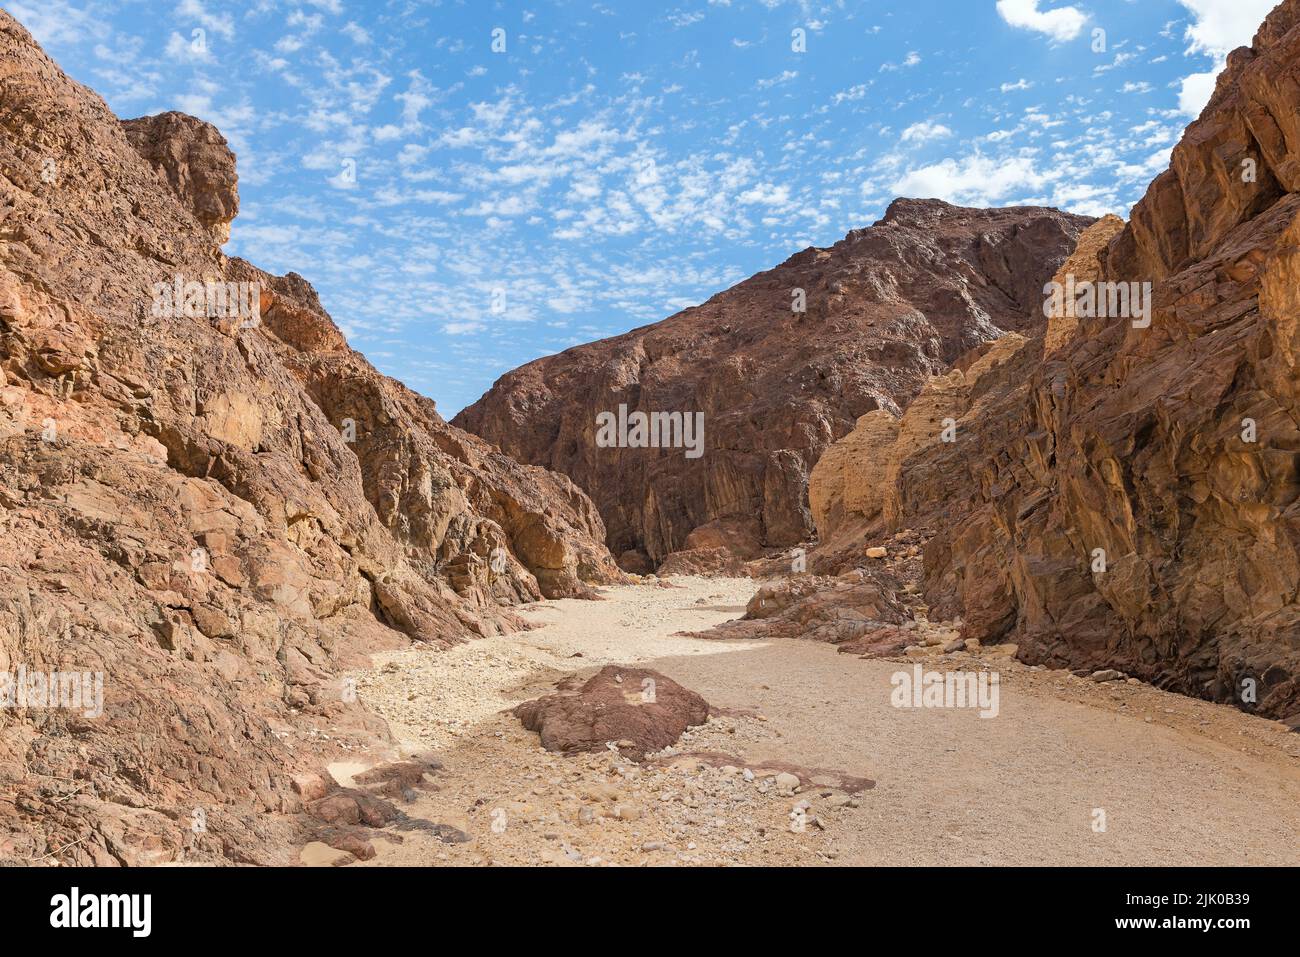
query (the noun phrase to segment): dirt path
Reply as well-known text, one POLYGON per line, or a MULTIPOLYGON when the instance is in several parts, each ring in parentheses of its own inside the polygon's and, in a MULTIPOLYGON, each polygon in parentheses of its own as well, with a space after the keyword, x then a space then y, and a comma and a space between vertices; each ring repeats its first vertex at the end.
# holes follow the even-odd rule
POLYGON ((821 644, 796 641, 718 642, 672 636, 737 617, 756 586, 748 580, 677 579, 675 588, 628 586, 604 590, 606 602, 546 601, 525 613, 544 626, 527 633, 478 641, 442 654, 414 650, 381 656, 359 680, 360 697, 387 719, 406 752, 434 749, 445 763, 435 787, 405 811, 464 831, 472 840, 448 844, 425 832, 406 832, 400 844, 378 839, 376 864, 1300 864, 1300 738, 1276 723, 1125 681, 1099 684, 1061 672, 1034 671, 1009 658, 960 654, 927 660, 926 669, 999 673, 998 715, 986 720, 970 708, 901 708, 891 705, 891 675, 914 670, 910 660, 861 660, 821 644), (693 731, 662 759, 640 767, 612 753, 566 758, 548 753, 502 709, 550 691, 556 679, 612 663, 653 667, 698 693, 726 714, 693 731), (779 794, 771 779, 780 765, 801 768, 810 785, 793 794, 779 794), (832 771, 875 780, 875 788, 857 793, 832 771), (699 761, 693 753, 732 755, 699 761))

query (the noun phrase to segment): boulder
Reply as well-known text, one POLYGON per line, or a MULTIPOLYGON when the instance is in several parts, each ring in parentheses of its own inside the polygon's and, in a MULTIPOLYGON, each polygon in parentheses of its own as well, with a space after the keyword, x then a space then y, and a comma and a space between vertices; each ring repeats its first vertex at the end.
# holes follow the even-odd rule
POLYGON ((539 733, 542 746, 548 750, 566 753, 604 750, 612 744, 624 756, 636 761, 675 743, 687 728, 706 723, 711 708, 703 698, 656 671, 608 665, 577 688, 574 678, 561 683, 559 692, 521 704, 512 710, 526 729, 539 733))

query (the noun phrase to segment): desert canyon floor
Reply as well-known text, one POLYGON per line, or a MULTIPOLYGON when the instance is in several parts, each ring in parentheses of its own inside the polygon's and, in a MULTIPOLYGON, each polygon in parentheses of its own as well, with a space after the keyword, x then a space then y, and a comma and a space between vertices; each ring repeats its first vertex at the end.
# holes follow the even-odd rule
MULTIPOLYGON (((435 752, 443 766, 408 811, 412 817, 449 826, 444 830, 412 829, 395 842, 378 835, 376 858, 358 865, 667 865, 1300 864, 1300 740, 1279 723, 1124 680, 1099 683, 1063 671, 1035 670, 996 652, 958 653, 925 661, 926 669, 993 670, 1000 674, 1000 714, 985 720, 973 709, 897 708, 890 705, 891 674, 913 668, 910 659, 862 659, 812 641, 722 641, 682 636, 739 616, 758 586, 753 580, 688 578, 602 589, 604 601, 556 600, 527 607, 534 630, 475 641, 444 652, 413 650, 376 655, 373 669, 356 676, 359 698, 389 722, 399 754, 435 752), (565 756, 545 751, 508 709, 551 691, 564 676, 590 673, 607 664, 652 668, 704 696, 716 713, 668 750, 638 765, 613 752, 565 756), (804 782, 796 794, 774 782, 778 771, 794 772, 804 782), (1098 808, 1105 814, 1105 831, 1094 829, 1098 808)), ((394 755, 359 755, 330 769, 339 782, 394 755)), ((302 850, 304 864, 329 864, 352 857, 315 843, 302 850)))

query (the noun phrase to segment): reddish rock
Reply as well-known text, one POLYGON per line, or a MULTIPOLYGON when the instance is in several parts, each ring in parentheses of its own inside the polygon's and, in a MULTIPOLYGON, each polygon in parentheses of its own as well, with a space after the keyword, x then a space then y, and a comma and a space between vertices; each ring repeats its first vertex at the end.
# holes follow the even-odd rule
POLYGON ((316 818, 330 825, 352 825, 363 824, 372 828, 382 828, 404 816, 395 806, 385 800, 356 789, 342 789, 308 806, 308 810, 316 818))
POLYGON ((15 856, 61 864, 154 864, 177 860, 286 863, 299 832, 294 817, 306 802, 340 819, 383 819, 374 797, 340 802, 292 776, 317 773, 341 748, 384 743, 386 727, 358 704, 340 675, 367 662, 369 653, 419 640, 440 646, 523 626, 512 605, 622 578, 603 544, 604 527, 592 503, 567 478, 510 460, 483 441, 446 424, 429 402, 376 372, 345 340, 301 276, 275 277, 221 254, 216 244, 237 207, 234 157, 212 126, 176 113, 120 123, 101 99, 63 74, 10 15, 0 10, 0 383, 0 671, 54 669, 103 675, 103 713, 68 708, 5 710, 0 746, 0 844, 15 856), (181 280, 241 283, 261 314, 189 316, 168 308, 162 292, 181 280), (207 828, 195 837, 187 823, 200 808, 207 828))
POLYGON ((355 828, 341 827, 326 827, 317 832, 314 838, 333 848, 349 853, 357 860, 370 860, 377 856, 377 851, 364 830, 355 828))
POLYGON ((575 690, 573 681, 561 682, 559 693, 520 704, 513 711, 525 728, 540 734, 542 746, 549 750, 567 753, 605 750, 610 742, 616 743, 621 754, 637 761, 676 742, 688 727, 704 724, 711 710, 703 698, 654 670, 607 666, 575 690))
POLYGON ((566 473, 594 498, 607 527, 607 543, 616 554, 642 555, 657 566, 673 552, 695 549, 687 540, 699 528, 739 518, 753 522, 752 546, 770 548, 798 545, 814 533, 807 500, 807 473, 830 443, 846 434, 863 414, 879 408, 897 416, 930 376, 943 371, 961 354, 1008 331, 1028 332, 1045 326, 1041 292, 1091 220, 1043 208, 963 209, 932 200, 897 200, 875 226, 855 231, 829 249, 806 249, 781 265, 660 323, 537 360, 502 377, 485 396, 453 420, 518 459, 566 473), (704 413, 703 455, 689 459, 683 449, 597 447, 596 417, 624 405, 632 412, 704 413), (800 289, 806 298, 806 312, 793 312, 800 289))
POLYGON ((865 632, 837 646, 838 653, 855 654, 865 657, 887 657, 901 654, 907 646, 914 643, 915 633, 895 626, 886 626, 865 632))
POLYGON ((702 576, 747 577, 748 573, 746 566, 734 553, 724 546, 689 549, 671 553, 658 569, 659 576, 702 576))

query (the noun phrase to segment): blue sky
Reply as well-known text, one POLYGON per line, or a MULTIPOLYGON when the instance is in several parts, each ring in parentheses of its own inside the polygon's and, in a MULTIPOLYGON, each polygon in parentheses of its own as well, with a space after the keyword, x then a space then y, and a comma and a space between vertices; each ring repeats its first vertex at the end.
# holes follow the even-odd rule
POLYGON ((503 373, 533 358, 661 319, 811 245, 826 246, 877 219, 895 195, 933 196, 968 205, 1047 204, 1094 215, 1128 212, 1206 98, 1227 50, 1248 41, 1274 0, 863 0, 757 0, 461 2, 454 0, 20 0, 4 3, 73 77, 97 90, 120 117, 180 109, 216 123, 239 155, 241 208, 227 251, 275 272, 298 271, 311 281, 352 344, 382 370, 435 399, 448 419, 503 373))

